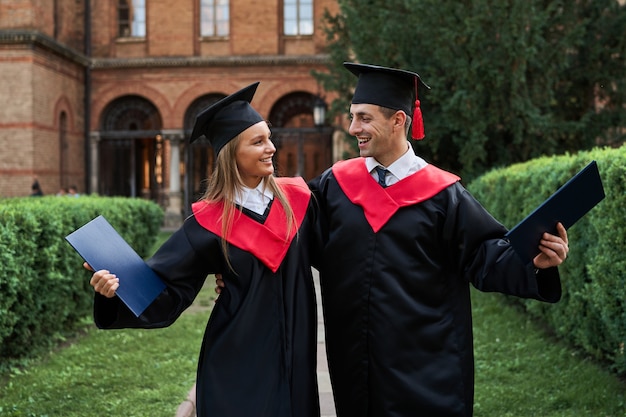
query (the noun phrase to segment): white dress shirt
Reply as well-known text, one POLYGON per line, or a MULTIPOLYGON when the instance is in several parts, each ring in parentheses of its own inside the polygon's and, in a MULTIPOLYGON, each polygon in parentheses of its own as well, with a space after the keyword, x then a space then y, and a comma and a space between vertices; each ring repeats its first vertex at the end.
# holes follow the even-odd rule
POLYGON ((426 166, 428 163, 416 155, 408 142, 407 141, 408 148, 406 152, 399 158, 386 168, 373 157, 365 157, 365 163, 367 168, 373 178, 378 182, 378 175, 374 168, 377 166, 381 166, 389 171, 386 176, 386 185, 388 186, 392 185, 405 178, 415 173, 426 166))
POLYGON ((235 203, 252 211, 260 215, 263 215, 268 205, 273 198, 273 193, 268 189, 264 187, 265 182, 261 181, 257 187, 253 189, 244 186, 235 194, 235 203))

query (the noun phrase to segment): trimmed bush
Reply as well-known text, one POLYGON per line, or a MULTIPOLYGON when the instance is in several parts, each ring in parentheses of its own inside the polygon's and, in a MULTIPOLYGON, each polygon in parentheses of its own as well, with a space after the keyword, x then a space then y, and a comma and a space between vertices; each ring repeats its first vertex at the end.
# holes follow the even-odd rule
POLYGON ((597 161, 605 192, 606 198, 577 223, 568 230, 570 252, 567 260, 560 268, 563 285, 563 298, 557 305, 550 305, 529 300, 521 301, 530 313, 543 319, 554 329, 555 333, 599 359, 609 361, 618 374, 626 375, 626 359, 624 349, 626 338, 626 145, 616 149, 597 149, 572 155, 545 157, 489 172, 469 184, 468 188, 479 201, 498 219, 509 228, 521 220, 562 185, 592 160, 597 161))
POLYGON ((141 256, 145 257, 158 234, 163 218, 163 211, 155 203, 142 199, 91 197, 70 198, 49 196, 40 198, 21 198, 0 200, 0 347, 1 367, 9 362, 30 356, 49 346, 91 313, 94 292, 89 285, 90 273, 82 268, 83 261, 65 240, 65 236, 99 215, 103 215, 141 256))

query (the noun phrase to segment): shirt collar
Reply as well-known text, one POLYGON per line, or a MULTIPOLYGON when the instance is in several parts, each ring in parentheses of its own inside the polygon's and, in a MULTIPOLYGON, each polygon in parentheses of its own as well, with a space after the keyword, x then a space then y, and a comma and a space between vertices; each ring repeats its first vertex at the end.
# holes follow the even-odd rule
MULTIPOLYGON (((406 152, 399 158, 387 167, 387 170, 395 177, 399 180, 403 179, 425 167, 427 164, 424 160, 416 155, 407 141, 408 148, 406 152)), ((376 166, 383 166, 374 157, 365 157, 365 163, 369 172, 372 172, 376 166)))
POLYGON ((269 188, 264 187, 266 181, 261 181, 258 186, 253 189, 245 186, 241 187, 235 195, 235 203, 253 211, 263 213, 267 205, 273 198, 273 194, 269 188))

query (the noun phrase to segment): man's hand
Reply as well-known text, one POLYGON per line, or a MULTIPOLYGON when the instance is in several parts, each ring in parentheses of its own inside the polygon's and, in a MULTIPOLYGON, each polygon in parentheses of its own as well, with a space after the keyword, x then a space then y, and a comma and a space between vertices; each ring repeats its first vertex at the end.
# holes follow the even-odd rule
POLYGON ((541 253, 536 256, 533 260, 533 263, 536 268, 543 269, 560 265, 567 257, 569 251, 567 233, 565 228, 561 223, 557 223, 557 228, 558 236, 547 233, 544 233, 539 246, 541 253))

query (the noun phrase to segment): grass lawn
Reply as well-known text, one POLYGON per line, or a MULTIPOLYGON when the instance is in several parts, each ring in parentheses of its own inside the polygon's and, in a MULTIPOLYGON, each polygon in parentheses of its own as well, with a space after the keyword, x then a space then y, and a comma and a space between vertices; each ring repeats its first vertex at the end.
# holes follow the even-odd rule
POLYGON ((475 417, 583 417, 626 417, 626 384, 579 352, 552 338, 535 323, 517 309, 503 303, 503 296, 496 294, 487 294, 473 291, 474 346, 476 370, 475 417))
MULTIPOLYGON (((195 381, 195 373, 202 337, 214 298, 214 280, 207 280, 207 284, 191 307, 170 327, 162 329, 97 330, 89 319, 83 334, 45 357, 32 362, 24 369, 14 369, 12 373, 0 376, 0 416, 15 417, 117 417, 172 417, 195 381)), ((168 237, 169 233, 161 233, 154 246, 153 251, 168 237)))
MULTIPOLYGON (((214 296, 214 281, 210 278, 192 307, 172 327, 155 330, 97 330, 90 324, 85 326, 85 333, 45 357, 30 362, 29 366, 0 376, 0 416, 15 417, 101 417, 173 417, 178 406, 185 398, 195 379, 195 371, 202 337, 214 296)), ((626 417, 626 384, 579 353, 545 334, 541 328, 516 309, 502 303, 499 294, 485 294, 473 291, 476 369, 475 417, 626 417)), ((416 417, 424 417, 416 410, 416 417)))
POLYGON ((0 390, 0 416, 42 417, 46 416, 81 417, 120 416, 173 417, 178 406, 185 398, 195 379, 195 370, 202 335, 207 318, 207 313, 187 314, 169 328, 156 330, 120 330, 102 331, 92 328, 69 347, 63 348, 20 373, 11 375, 0 390))

